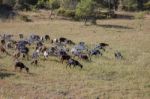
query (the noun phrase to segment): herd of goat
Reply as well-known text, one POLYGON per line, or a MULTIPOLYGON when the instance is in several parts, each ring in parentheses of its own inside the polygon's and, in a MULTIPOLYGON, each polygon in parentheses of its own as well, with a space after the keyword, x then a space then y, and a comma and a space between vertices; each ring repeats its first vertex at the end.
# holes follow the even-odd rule
MULTIPOLYGON (((59 57, 57 58, 61 60, 60 61, 62 64, 65 60, 67 62, 66 67, 68 67, 68 65, 71 69, 71 65, 74 67, 79 66, 82 70, 83 66, 79 61, 80 60, 91 61, 91 57, 94 56, 102 56, 105 51, 108 46, 109 48, 109 44, 105 43, 100 43, 95 46, 91 49, 89 49, 85 43, 86 42, 80 42, 77 44, 71 40, 64 37, 57 38, 55 39, 51 39, 49 35, 39 36, 40 35, 31 34, 28 38, 24 38, 24 36, 23 34, 19 34, 19 40, 15 40, 13 35, 7 34, 2 34, 4 35, 0 35, 0 52, 10 56, 14 58, 15 63, 14 65, 15 71, 18 67, 20 70, 24 69, 28 72, 29 72, 29 68, 21 61, 24 57, 27 61, 28 60, 32 59, 31 64, 39 65, 38 64, 39 60, 40 61, 39 57, 41 56, 45 56, 44 57, 45 62, 48 58, 48 57, 52 56, 59 57), (32 55, 30 55, 31 45, 35 45, 32 55), (78 61, 77 58, 74 57, 78 57, 78 61), (48 44, 48 46, 45 45, 48 44), (13 51, 10 51, 11 50, 13 51)), ((123 57, 119 51, 115 51, 114 54, 115 58, 118 59, 122 59, 123 57)))

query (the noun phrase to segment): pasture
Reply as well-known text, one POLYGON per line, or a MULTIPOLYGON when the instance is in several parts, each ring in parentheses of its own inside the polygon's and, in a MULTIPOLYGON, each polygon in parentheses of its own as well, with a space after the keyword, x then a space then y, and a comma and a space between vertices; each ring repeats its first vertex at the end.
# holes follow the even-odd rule
MULTIPOLYGON (((150 19, 145 19, 141 21, 137 20, 119 19, 112 19, 110 20, 99 20, 98 25, 94 26, 92 25, 84 26, 82 22, 77 22, 65 20, 40 21, 28 23, 20 22, 8 22, 0 23, 0 33, 10 33, 14 34, 16 39, 18 39, 18 34, 23 32, 26 37, 31 33, 36 33, 40 35, 49 34, 51 38, 64 37, 68 38, 72 40, 77 43, 83 40, 89 46, 93 46, 94 44, 104 42, 109 44, 111 48, 107 48, 103 56, 93 57, 92 62, 80 61, 83 65, 83 69, 77 68, 66 68, 66 64, 61 64, 57 58, 53 57, 49 57, 47 61, 39 60, 39 66, 30 65, 30 61, 24 60, 25 64, 30 68, 30 74, 23 72, 22 73, 14 71, 13 64, 13 58, 4 54, 0 54, 0 99, 149 99, 150 97, 150 33, 150 19), (114 56, 114 50, 119 50, 123 54, 124 58, 123 60, 116 60, 114 56), (142 22, 142 26, 140 30, 139 22, 142 22)), ((46 45, 51 45, 48 41, 46 45)))

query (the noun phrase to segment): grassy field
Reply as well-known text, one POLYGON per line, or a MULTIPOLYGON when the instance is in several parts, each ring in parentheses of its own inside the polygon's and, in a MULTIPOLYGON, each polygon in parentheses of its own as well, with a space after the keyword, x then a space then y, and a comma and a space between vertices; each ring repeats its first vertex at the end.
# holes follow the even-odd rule
POLYGON ((150 19, 145 19, 142 21, 137 20, 117 19, 113 19, 111 20, 99 20, 97 26, 84 26, 83 23, 71 21, 63 20, 41 21, 28 23, 20 22, 10 22, 0 23, 0 33, 6 32, 14 34, 18 39, 18 33, 24 33, 27 37, 31 33, 36 33, 41 35, 48 34, 53 38, 62 36, 71 39, 77 43, 81 41, 85 41, 89 46, 93 45, 97 43, 104 42, 108 43, 112 49, 107 49, 107 50, 102 57, 94 57, 91 62, 80 61, 84 66, 82 70, 80 68, 70 69, 66 69, 65 64, 61 64, 57 58, 53 57, 49 57, 48 61, 40 61, 40 65, 38 67, 30 65, 30 61, 25 61, 25 64, 29 67, 31 72, 30 74, 15 72, 14 71, 12 58, 7 56, 3 54, 0 54, 0 99, 150 99, 150 19), (125 59, 120 61, 115 59, 113 54, 115 50, 121 51, 125 59), (142 26, 140 30, 139 22, 142 22, 142 26))

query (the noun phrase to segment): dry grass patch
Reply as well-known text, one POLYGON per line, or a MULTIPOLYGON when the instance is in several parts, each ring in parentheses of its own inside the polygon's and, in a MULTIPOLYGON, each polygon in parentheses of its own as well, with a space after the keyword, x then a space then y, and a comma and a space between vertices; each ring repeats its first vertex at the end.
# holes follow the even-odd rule
POLYGON ((36 33, 41 35, 45 34, 49 34, 52 38, 56 38, 61 36, 66 37, 71 39, 77 43, 80 41, 85 41, 89 46, 93 46, 96 43, 105 42, 110 44, 110 48, 105 52, 104 56, 100 57, 93 57, 91 62, 80 61, 84 67, 82 70, 80 68, 70 69, 66 69, 65 64, 61 64, 58 59, 54 57, 50 57, 47 61, 40 61, 40 66, 31 66, 29 62, 25 61, 25 64, 31 69, 31 74, 22 73, 14 72, 12 64, 13 62, 11 58, 7 56, 1 54, 0 61, 0 68, 6 69, 8 73, 12 73, 14 75, 1 79, 0 81, 0 98, 8 99, 10 98, 17 99, 21 98, 28 99, 45 99, 49 98, 56 99, 94 99, 98 98, 105 99, 150 99, 150 70, 150 64, 149 60, 150 54, 150 45, 149 47, 150 37, 149 31, 150 20, 144 20, 143 23, 142 30, 138 29, 139 25, 137 20, 103 20, 98 21, 99 26, 83 26, 83 23, 60 20, 54 20, 52 21, 42 21, 27 23, 22 22, 2 23, 0 25, 0 33, 12 33, 18 38, 18 33, 23 33, 27 36, 31 33, 36 33), (116 50, 120 50, 126 59, 119 61, 114 58, 113 53, 116 50), (2 82, 7 82, 5 83, 1 83, 2 82))

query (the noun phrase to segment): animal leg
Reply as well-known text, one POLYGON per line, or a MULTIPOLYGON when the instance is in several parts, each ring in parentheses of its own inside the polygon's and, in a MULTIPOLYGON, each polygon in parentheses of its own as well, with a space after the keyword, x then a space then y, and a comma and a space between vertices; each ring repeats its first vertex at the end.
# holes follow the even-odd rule
POLYGON ((15 67, 14 65, 15 68, 14 68, 16 72, 17 68, 16 65, 15 67))
POLYGON ((70 69, 71 68, 71 64, 69 64, 70 69))
POLYGON ((20 66, 20 71, 21 73, 22 69, 20 66))

